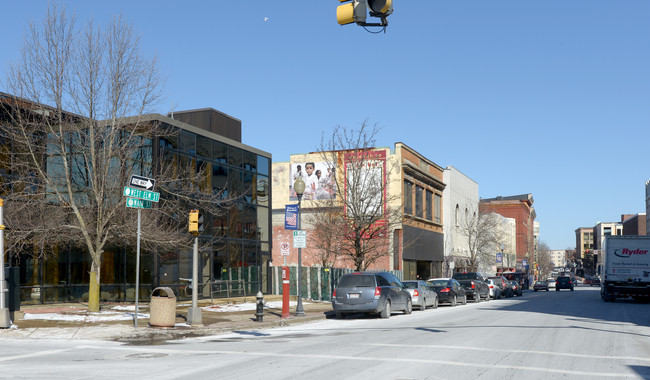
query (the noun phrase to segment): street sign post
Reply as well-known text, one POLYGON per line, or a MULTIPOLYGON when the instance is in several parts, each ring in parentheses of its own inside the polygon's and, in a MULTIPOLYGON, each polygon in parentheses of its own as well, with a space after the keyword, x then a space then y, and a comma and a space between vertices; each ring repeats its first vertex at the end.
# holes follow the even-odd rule
POLYGON ((158 202, 159 200, 160 193, 128 187, 125 187, 124 190, 123 195, 128 197, 137 198, 153 202, 158 202))
POLYGON ((155 185, 155 180, 150 178, 134 175, 132 175, 129 182, 129 186, 131 186, 146 190, 150 190, 152 191, 155 185))

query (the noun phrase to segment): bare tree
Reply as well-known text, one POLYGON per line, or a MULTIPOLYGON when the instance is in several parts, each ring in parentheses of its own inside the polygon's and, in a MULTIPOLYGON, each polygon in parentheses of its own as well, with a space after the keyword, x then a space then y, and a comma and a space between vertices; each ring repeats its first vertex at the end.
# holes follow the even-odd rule
POLYGON ((537 263, 539 267, 539 277, 544 279, 550 276, 551 273, 554 269, 554 265, 551 256, 551 251, 548 245, 544 242, 539 242, 538 247, 538 254, 537 263))
POLYGON ((15 250, 23 249, 25 244, 38 247, 41 255, 63 243, 86 248, 91 258, 89 286, 89 311, 99 311, 100 269, 104 250, 112 244, 135 243, 136 213, 126 207, 122 191, 130 174, 156 176, 158 189, 163 195, 159 204, 147 213, 142 226, 144 247, 171 246, 189 242, 190 237, 179 228, 187 223, 186 211, 192 208, 202 208, 204 212, 219 214, 221 206, 230 201, 206 186, 207 168, 191 161, 171 160, 164 158, 154 163, 152 155, 154 138, 175 133, 143 116, 159 101, 161 81, 156 60, 143 57, 131 25, 118 16, 102 30, 90 22, 82 29, 77 28, 75 17, 69 17, 64 10, 52 4, 42 25, 31 24, 25 39, 20 61, 8 71, 7 86, 14 96, 3 101, 11 120, 2 126, 2 133, 12 152, 1 157, 3 167, 11 171, 9 187, 7 224, 11 229, 15 250))
POLYGON ((502 237, 499 228, 499 219, 494 213, 478 213, 474 211, 467 213, 467 217, 461 219, 460 224, 461 234, 466 237, 469 249, 469 260, 472 271, 478 271, 481 264, 485 265, 492 262, 501 243, 502 237))
POLYGON ((389 238, 391 227, 402 221, 400 194, 389 194, 387 182, 393 169, 385 158, 378 158, 375 148, 375 139, 380 129, 376 126, 370 127, 365 121, 358 130, 351 130, 338 126, 322 138, 319 152, 324 160, 330 164, 333 174, 333 184, 330 190, 336 196, 314 201, 309 204, 312 209, 307 220, 314 228, 315 239, 318 243, 325 263, 332 263, 334 258, 345 261, 349 260, 357 270, 365 270, 390 253, 389 238))

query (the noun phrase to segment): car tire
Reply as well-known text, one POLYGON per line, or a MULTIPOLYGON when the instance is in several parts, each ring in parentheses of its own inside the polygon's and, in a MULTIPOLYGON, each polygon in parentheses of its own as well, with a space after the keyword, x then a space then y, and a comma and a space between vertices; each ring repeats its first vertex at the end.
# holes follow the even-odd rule
POLYGON ((345 315, 341 312, 335 312, 336 319, 344 319, 345 315))
POLYGON ((435 309, 437 309, 438 305, 438 299, 436 298, 435 297, 434 302, 432 308, 435 309))
POLYGON ((482 300, 481 299, 480 293, 476 293, 474 296, 474 303, 478 303, 482 300))
POLYGON ((537 289, 534 289, 534 292, 537 292, 537 289))
POLYGON ((412 300, 408 298, 406 307, 404 311, 404 314, 411 314, 412 312, 412 300))
POLYGON ((457 305, 457 298, 458 297, 454 296, 450 303, 450 307, 451 306, 453 307, 457 305))
POLYGON ((386 319, 390 318, 391 312, 391 305, 390 300, 387 300, 384 308, 381 313, 381 318, 386 319))
POLYGON ((422 304, 420 305, 419 310, 424 311, 422 310, 426 310, 427 305, 427 301, 426 298, 423 298, 422 304))
POLYGON ((467 296, 466 293, 463 299, 462 305, 466 305, 467 303, 467 296))

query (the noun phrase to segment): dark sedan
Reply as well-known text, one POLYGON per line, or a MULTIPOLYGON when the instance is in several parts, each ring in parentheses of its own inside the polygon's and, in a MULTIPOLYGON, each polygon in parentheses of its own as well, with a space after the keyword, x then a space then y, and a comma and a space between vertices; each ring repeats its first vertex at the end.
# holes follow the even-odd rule
POLYGON ((452 278, 433 278, 426 281, 437 293, 439 303, 448 303, 452 306, 456 306, 458 303, 465 304, 467 303, 467 298, 465 290, 458 281, 452 278))

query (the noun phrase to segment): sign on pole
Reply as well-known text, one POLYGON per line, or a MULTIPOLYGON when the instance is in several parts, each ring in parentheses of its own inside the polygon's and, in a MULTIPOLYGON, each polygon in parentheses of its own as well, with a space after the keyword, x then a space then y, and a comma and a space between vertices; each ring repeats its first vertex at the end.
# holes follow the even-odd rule
POLYGON ((496 263, 501 263, 503 262, 503 258, 502 253, 496 253, 496 263))
POLYGON ((152 202, 150 201, 140 199, 132 198, 127 198, 126 202, 126 206, 132 208, 136 208, 151 209, 152 207, 152 202))
POLYGON ((281 252, 281 256, 288 256, 290 253, 290 247, 288 242, 282 242, 280 246, 281 252))
POLYGON ((298 212, 298 205, 285 205, 285 229, 288 230, 297 230, 298 212))
POLYGON ((306 248, 306 241, 307 231, 303 230, 295 230, 297 231, 293 231, 293 242, 294 248, 306 248))
POLYGON ((134 175, 132 175, 129 182, 129 186, 131 186, 146 190, 153 190, 153 189, 155 185, 155 180, 150 178, 134 175))
POLYGON ((156 192, 149 191, 138 189, 126 187, 124 189, 123 195, 129 197, 137 198, 145 200, 154 202, 158 202, 160 194, 156 192))

